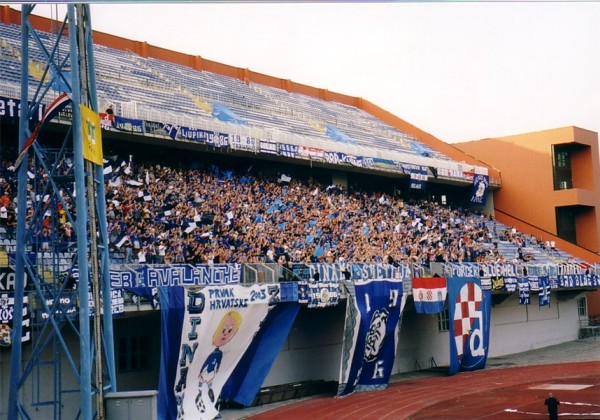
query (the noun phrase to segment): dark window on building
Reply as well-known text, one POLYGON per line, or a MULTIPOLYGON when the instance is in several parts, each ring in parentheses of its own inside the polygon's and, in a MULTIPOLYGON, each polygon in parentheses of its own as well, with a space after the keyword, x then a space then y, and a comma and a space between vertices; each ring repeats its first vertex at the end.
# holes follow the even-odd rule
POLYGON ((554 189, 557 190, 572 189, 571 157, 571 150, 565 146, 553 146, 553 165, 554 185, 554 189))
POLYGON ((586 298, 584 297, 577 299, 578 315, 581 316, 587 316, 587 311, 586 298))
POLYGON ((123 336, 118 339, 118 349, 117 353, 118 363, 118 369, 119 373, 144 370, 149 368, 149 348, 150 340, 149 336, 145 335, 143 336, 123 336))
POLYGON ((438 313, 438 331, 441 332, 445 332, 449 331, 449 315, 448 310, 447 308, 442 311, 442 312, 438 313))
POLYGON ((573 243, 577 243, 576 224, 576 213, 574 207, 556 207, 556 216, 557 236, 563 239, 573 243))

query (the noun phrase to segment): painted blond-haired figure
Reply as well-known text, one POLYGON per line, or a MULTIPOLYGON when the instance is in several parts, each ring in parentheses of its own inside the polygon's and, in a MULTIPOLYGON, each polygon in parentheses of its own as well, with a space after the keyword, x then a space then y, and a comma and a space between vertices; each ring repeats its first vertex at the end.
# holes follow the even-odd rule
POLYGON ((201 368, 198 376, 199 384, 199 392, 196 398, 196 405, 201 412, 204 412, 204 404, 202 401, 202 389, 204 384, 208 389, 208 396, 212 404, 215 399, 212 387, 212 383, 220 367, 223 354, 220 348, 231 340, 237 332, 242 322, 242 317, 237 311, 230 311, 223 316, 216 329, 212 337, 212 344, 216 347, 213 351, 206 359, 201 368))

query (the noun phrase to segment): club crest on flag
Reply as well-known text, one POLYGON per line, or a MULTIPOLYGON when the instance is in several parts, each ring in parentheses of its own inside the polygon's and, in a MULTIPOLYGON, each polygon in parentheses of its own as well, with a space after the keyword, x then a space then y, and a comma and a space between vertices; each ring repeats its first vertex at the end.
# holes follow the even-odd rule
POLYGON ((450 328, 450 369, 449 374, 454 374, 461 370, 473 370, 485 368, 489 344, 489 328, 491 309, 491 290, 483 291, 476 278, 462 278, 458 277, 448 279, 448 296, 451 303, 449 308, 450 328))
POLYGON ((482 301, 482 292, 480 287, 473 283, 466 283, 461 289, 458 297, 456 300, 453 320, 454 326, 454 338, 456 345, 458 359, 461 361, 468 339, 472 354, 478 356, 483 354, 483 349, 481 348, 482 342, 481 337, 477 342, 477 348, 473 345, 476 340, 477 334, 481 334, 481 330, 473 328, 476 321, 481 321, 481 313, 480 309, 482 301))

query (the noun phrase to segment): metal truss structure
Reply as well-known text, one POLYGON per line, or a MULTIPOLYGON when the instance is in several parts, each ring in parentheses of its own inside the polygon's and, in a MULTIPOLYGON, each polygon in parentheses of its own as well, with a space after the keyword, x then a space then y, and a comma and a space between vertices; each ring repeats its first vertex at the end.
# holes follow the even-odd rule
POLYGON ((28 312, 14 310, 8 419, 31 418, 30 410, 58 419, 64 416, 61 410, 63 400, 68 394, 80 396, 80 408, 75 417, 86 419, 104 418, 103 393, 116 391, 116 383, 108 252, 108 238, 102 166, 84 159, 84 139, 89 137, 90 120, 82 122, 81 105, 98 114, 92 35, 89 5, 69 4, 63 20, 57 19, 57 26, 52 34, 37 33, 31 21, 34 4, 24 4, 21 15, 21 103, 19 133, 19 148, 26 151, 18 169, 17 240, 15 262, 16 277, 14 307, 22 309, 27 302, 28 312), (52 107, 48 104, 64 90, 70 101, 70 120, 64 139, 44 128, 44 117, 37 125, 33 117, 39 115, 48 116, 52 107), (31 340, 24 344, 19 338, 28 333, 31 340), (32 74, 31 69, 34 62, 40 74, 32 74), (75 378, 66 378, 71 372, 75 378), (65 229, 73 229, 67 235, 65 229), (31 384, 31 393, 26 392, 31 384), (78 337, 78 341, 67 337, 78 337))

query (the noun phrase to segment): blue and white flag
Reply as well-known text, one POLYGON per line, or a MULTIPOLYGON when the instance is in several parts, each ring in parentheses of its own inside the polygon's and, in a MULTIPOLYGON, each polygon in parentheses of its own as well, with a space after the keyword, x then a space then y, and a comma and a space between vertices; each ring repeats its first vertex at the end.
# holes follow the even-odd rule
POLYGON ((478 278, 460 277, 452 277, 447 279, 449 308, 450 366, 449 375, 455 375, 459 370, 467 371, 484 369, 489 351, 489 338, 491 307, 491 291, 481 289, 478 278))
POLYGON ((225 148, 229 147, 229 135, 225 133, 215 132, 209 132, 206 139, 206 145, 219 148, 225 148))
POLYGON ((191 128, 189 127, 181 126, 179 128, 178 137, 187 140, 189 140, 201 143, 206 143, 209 136, 214 135, 214 132, 209 130, 191 128))
POLYGON ((433 314, 443 312, 446 300, 447 292, 446 278, 442 277, 431 277, 429 278, 412 278, 412 284, 413 296, 415 307, 415 311, 418 313, 433 314))
POLYGON ((163 127, 163 130, 174 140, 177 136, 180 126, 172 124, 169 124, 165 123, 163 127))
POLYGON ((357 391, 363 391, 387 388, 395 358, 398 334, 399 322, 404 305, 402 279, 384 279, 378 278, 344 282, 348 294, 344 337, 338 391, 338 395, 344 395, 357 391))
POLYGON ((523 278, 518 278, 519 298, 519 304, 524 305, 529 305, 530 303, 530 285, 527 277, 523 278))
POLYGON ((289 144, 285 143, 278 143, 278 151, 280 155, 287 157, 294 158, 297 156, 298 150, 298 145, 289 144))
POLYGON ((309 308, 319 308, 331 306, 335 306, 339 303, 340 297, 340 282, 336 279, 323 279, 325 280, 311 281, 301 280, 297 282, 298 288, 298 302, 302 304, 307 304, 309 308))
POLYGON ((425 190, 426 186, 426 182, 428 178, 427 171, 427 167, 413 166, 410 170, 410 188, 418 190, 425 190))
POLYGON ((213 419, 219 414, 216 406, 221 390, 245 352, 266 316, 271 305, 279 302, 279 293, 273 294, 268 285, 256 285, 245 287, 239 285, 225 286, 209 286, 203 289, 185 288, 185 297, 186 303, 181 338, 178 367, 174 389, 178 418, 203 419, 213 419))
POLYGON ((473 178, 473 187, 470 199, 470 203, 474 205, 481 206, 485 206, 487 198, 487 194, 489 186, 489 175, 475 174, 473 178))
POLYGON ((505 277, 504 280, 504 284, 506 291, 510 293, 514 293, 516 291, 517 285, 517 278, 515 277, 505 277))
POLYGON ((144 124, 143 120, 131 119, 122 117, 115 115, 113 121, 113 127, 118 130, 128 132, 140 134, 144 133, 144 124))
POLYGON ((275 156, 278 152, 278 143, 265 140, 259 139, 259 151, 260 153, 271 154, 275 154, 275 156))
POLYGON ((550 287, 549 278, 546 276, 540 276, 539 279, 539 307, 546 306, 550 306, 550 287))
MULTIPOLYGON (((296 302, 276 304, 269 312, 266 318, 262 323, 260 329, 245 353, 221 391, 222 400, 231 400, 249 407, 258 393, 273 364, 277 358, 288 336, 301 305, 296 302)), ((284 283, 279 283, 282 287, 282 303, 284 298, 283 293, 284 283)))

